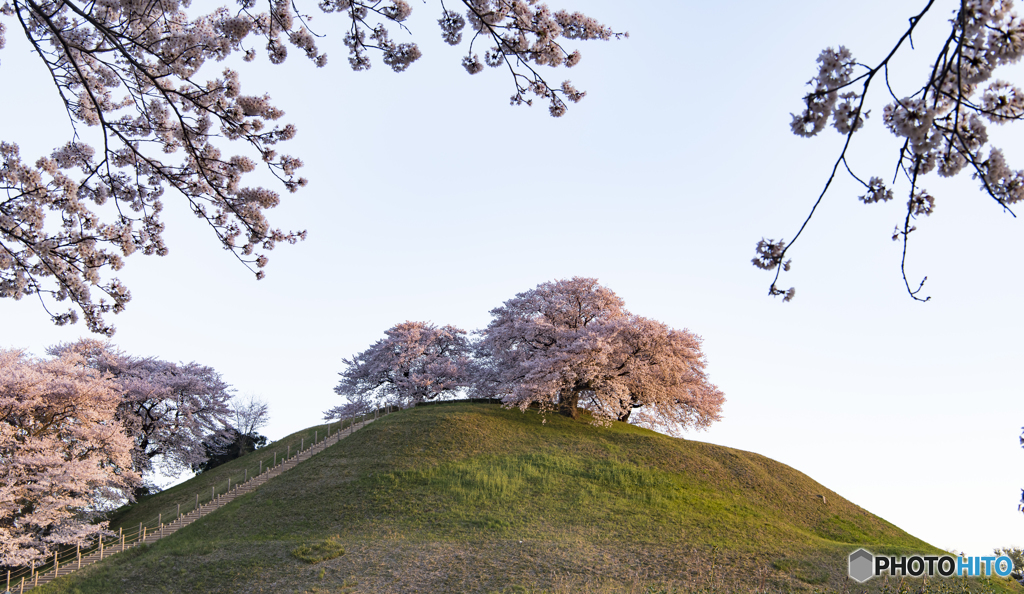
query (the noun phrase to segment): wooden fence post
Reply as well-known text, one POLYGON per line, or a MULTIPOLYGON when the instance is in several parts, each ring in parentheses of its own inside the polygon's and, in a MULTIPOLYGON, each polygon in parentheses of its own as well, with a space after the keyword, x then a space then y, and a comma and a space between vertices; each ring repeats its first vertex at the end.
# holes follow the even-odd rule
MULTIPOLYGON (((197 512, 199 512, 199 495, 197 492, 196 499, 196 506, 195 508, 197 512)), ((199 514, 197 513, 197 518, 199 514)))
POLYGON ((213 502, 215 495, 215 486, 211 487, 211 503, 213 502))
POLYGON ((7 587, 6 589, 8 593, 10 590, 10 582, 11 570, 8 570, 7 573, 7 587))
POLYGON ((139 526, 138 535, 140 537, 142 537, 143 531, 143 526, 141 522, 140 522, 139 526))
POLYGON ((119 527, 119 538, 121 546, 121 551, 122 553, 125 549, 125 543, 123 531, 123 527, 119 527))
POLYGON ((55 565, 55 576, 56 576, 59 570, 59 563, 58 554, 59 553, 55 552, 55 557, 54 561, 55 565))
POLYGON ((101 536, 99 540, 99 544, 100 560, 104 559, 103 558, 104 544, 101 536))
POLYGON ((177 506, 177 513, 176 520, 180 520, 181 515, 180 510, 180 503, 178 503, 177 506))
POLYGON ((263 462, 264 461, 260 460, 259 465, 259 474, 262 474, 262 468, 263 462))
POLYGON ((79 542, 77 545, 76 557, 77 555, 77 569, 81 569, 81 546, 79 542))

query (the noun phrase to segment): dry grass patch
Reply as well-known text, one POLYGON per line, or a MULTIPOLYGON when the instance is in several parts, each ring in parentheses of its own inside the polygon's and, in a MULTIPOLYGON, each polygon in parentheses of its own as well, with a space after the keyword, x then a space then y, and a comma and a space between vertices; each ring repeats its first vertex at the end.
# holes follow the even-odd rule
POLYGON ((345 549, 338 541, 339 536, 335 535, 327 539, 320 540, 310 544, 305 544, 295 548, 291 552, 292 556, 307 563, 314 564, 339 557, 345 553, 345 549))

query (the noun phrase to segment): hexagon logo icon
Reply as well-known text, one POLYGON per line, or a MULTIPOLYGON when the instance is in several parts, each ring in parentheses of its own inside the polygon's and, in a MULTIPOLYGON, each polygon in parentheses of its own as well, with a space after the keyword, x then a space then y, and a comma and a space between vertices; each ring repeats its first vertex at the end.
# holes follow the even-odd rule
POLYGON ((873 577, 873 554, 862 548, 860 548, 849 555, 848 564, 848 576, 857 582, 862 583, 873 577))

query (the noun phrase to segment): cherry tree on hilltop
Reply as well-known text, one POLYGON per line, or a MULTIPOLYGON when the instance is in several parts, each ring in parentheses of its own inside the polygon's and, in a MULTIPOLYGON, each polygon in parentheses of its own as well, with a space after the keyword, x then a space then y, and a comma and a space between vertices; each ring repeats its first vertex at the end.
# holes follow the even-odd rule
MULTIPOLYGON (((222 244, 261 279, 268 252, 281 242, 293 243, 305 237, 305 232, 274 229, 264 214, 280 202, 279 188, 293 193, 307 182, 297 175, 302 159, 278 152, 278 145, 297 133, 292 124, 276 124, 284 114, 265 93, 243 94, 239 72, 228 68, 215 75, 203 66, 238 54, 252 61, 261 47, 274 65, 284 63, 291 45, 320 67, 327 63, 303 10, 319 11, 338 19, 352 70, 370 68, 369 51, 379 51, 384 64, 401 73, 421 55, 416 43, 397 43, 391 35, 412 12, 407 0, 324 0, 313 5, 283 0, 254 1, 238 0, 235 9, 220 7, 204 15, 188 0, 134 2, 127 0, 0 0, 0 49, 4 44, 5 23, 21 30, 46 69, 67 110, 73 129, 70 141, 43 158, 23 157, 16 143, 0 138, 0 297, 38 296, 55 324, 75 323, 80 310, 91 332, 114 334, 103 314, 122 311, 131 292, 116 278, 105 278, 103 273, 119 270, 131 253, 166 255, 161 214, 165 190, 187 201, 192 211, 209 225, 222 244), (278 180, 277 188, 245 186, 243 180, 261 161, 278 180), (50 312, 47 301, 71 301, 72 307, 64 312, 50 312)), ((548 101, 551 115, 558 116, 585 94, 567 82, 551 86, 537 68, 576 65, 580 52, 562 47, 566 40, 608 39, 618 35, 585 14, 551 10, 536 0, 462 0, 461 12, 439 2, 441 37, 456 46, 468 38, 463 67, 472 75, 489 66, 507 69, 514 84, 513 104, 531 103, 533 96, 548 101)))
POLYGON ((0 519, 0 566, 22 565, 42 558, 59 546, 78 544, 106 528, 106 522, 92 523, 102 501, 122 499, 138 482, 139 477, 132 469, 132 441, 115 417, 121 401, 115 383, 90 365, 78 353, 66 352, 50 360, 37 360, 18 350, 0 350, 0 519))
POLYGON ((599 422, 626 421, 675 433, 688 428, 705 428, 719 419, 725 395, 707 379, 705 357, 701 351, 701 339, 687 330, 675 330, 659 322, 628 313, 621 298, 594 279, 577 277, 543 284, 515 296, 490 312, 493 319, 483 331, 475 350, 479 359, 473 391, 479 395, 503 398, 504 403, 525 409, 533 403, 576 419, 580 407, 589 410, 599 422))
POLYGON ((937 205, 934 195, 923 187, 924 176, 932 172, 948 178, 967 170, 998 207, 1016 217, 1010 207, 1024 199, 1024 170, 1013 170, 1007 163, 1001 148, 988 146, 988 124, 1002 125, 1024 119, 1024 92, 1015 84, 996 78, 997 71, 1018 62, 1024 54, 1024 22, 1014 11, 1013 0, 960 0, 949 21, 950 29, 922 77, 922 84, 906 94, 893 89, 900 82, 889 78, 889 64, 902 48, 913 45, 913 34, 927 16, 945 18, 934 14, 936 0, 927 0, 922 10, 909 18, 909 25, 886 55, 873 64, 860 63, 846 47, 824 49, 818 57, 818 73, 808 84, 814 89, 804 96, 804 110, 792 118, 792 130, 797 136, 812 137, 824 130, 831 119, 832 127, 846 139, 822 190, 802 225, 789 242, 763 238, 758 242, 753 265, 775 273, 768 293, 791 300, 795 290, 778 288, 779 274, 790 269, 789 249, 804 231, 841 169, 863 186, 862 203, 871 204, 893 200, 898 180, 903 179, 901 192, 907 199, 905 217, 895 226, 891 239, 902 243, 901 270, 906 289, 914 300, 927 301, 930 297, 919 297, 927 276, 913 288, 906 271, 908 240, 920 219, 931 214, 937 205), (896 138, 898 150, 892 180, 855 173, 848 156, 855 132, 862 129, 868 116, 866 102, 870 89, 889 95, 881 120, 896 138))
MULTIPOLYGON (((154 472, 175 473, 202 463, 207 458, 203 443, 206 436, 225 427, 232 412, 230 407, 231 389, 213 368, 196 363, 178 364, 151 358, 133 357, 106 343, 92 339, 83 339, 77 342, 61 344, 50 348, 48 353, 59 356, 68 353, 79 353, 91 367, 110 376, 120 399, 117 408, 116 417, 133 441, 131 460, 133 469, 142 476, 151 476, 154 472)), ((136 497, 147 493, 153 485, 142 485, 133 493, 136 497)))
POLYGON ((324 412, 325 420, 362 414, 382 404, 405 406, 449 395, 470 385, 470 344, 465 331, 450 325, 439 327, 429 323, 406 321, 385 331, 386 338, 379 340, 366 350, 342 362, 348 367, 340 374, 342 378, 334 392, 347 398, 347 403, 324 412))

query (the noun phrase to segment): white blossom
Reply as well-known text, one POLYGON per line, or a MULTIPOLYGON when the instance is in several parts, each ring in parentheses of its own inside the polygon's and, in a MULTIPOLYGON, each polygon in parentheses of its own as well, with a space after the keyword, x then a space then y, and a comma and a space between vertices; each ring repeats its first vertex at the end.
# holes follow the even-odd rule
POLYGON ((867 188, 867 193, 859 198, 862 202, 867 203, 884 202, 893 199, 893 193, 891 189, 887 188, 883 180, 878 177, 872 177, 869 181, 867 188))
MULTIPOLYGON (((792 114, 791 128, 795 134, 803 136, 814 136, 822 130, 833 113, 835 105, 839 97, 839 91, 849 83, 855 63, 852 55, 847 48, 840 46, 838 50, 828 48, 822 51, 817 60, 819 67, 818 75, 808 83, 815 89, 804 97, 805 109, 800 115, 792 114)), ((840 122, 850 120, 849 113, 836 117, 837 129, 841 126, 840 122)), ((843 103, 850 103, 857 97, 849 93, 843 103)))

